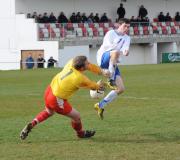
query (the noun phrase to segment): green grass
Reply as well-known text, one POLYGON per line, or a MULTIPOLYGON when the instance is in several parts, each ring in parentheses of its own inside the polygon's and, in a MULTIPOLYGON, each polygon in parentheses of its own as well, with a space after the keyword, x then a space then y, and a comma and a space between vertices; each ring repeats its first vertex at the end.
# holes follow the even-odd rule
MULTIPOLYGON (((95 129, 97 132, 93 138, 84 140, 76 138, 74 131, 71 128, 69 119, 63 116, 56 114, 45 122, 36 127, 25 141, 19 140, 19 133, 26 123, 32 120, 36 114, 44 108, 43 97, 44 90, 51 80, 54 75, 60 70, 56 69, 31 70, 21 71, 0 71, 0 160, 92 160, 180 160, 180 64, 162 64, 158 65, 148 65, 126 66, 121 66, 121 70, 127 91, 105 109, 105 118, 103 121, 99 120, 93 108, 93 104, 97 101, 89 98, 89 90, 79 90, 70 100, 71 104, 81 113, 84 128, 89 129, 95 129)), ((98 76, 94 77, 92 74, 88 73, 91 79, 97 80, 102 78, 98 76)))

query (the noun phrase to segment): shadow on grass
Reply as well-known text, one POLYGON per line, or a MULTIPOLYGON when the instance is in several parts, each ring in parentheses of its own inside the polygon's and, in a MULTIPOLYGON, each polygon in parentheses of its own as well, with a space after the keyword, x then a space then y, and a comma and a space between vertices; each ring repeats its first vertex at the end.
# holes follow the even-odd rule
POLYGON ((171 136, 160 134, 154 133, 156 134, 151 134, 137 135, 139 136, 135 135, 120 135, 120 137, 107 137, 109 138, 105 137, 95 137, 91 140, 95 142, 106 143, 152 143, 169 142, 175 142, 180 144, 180 135, 171 136))
POLYGON ((97 136, 87 139, 81 139, 76 137, 72 138, 65 137, 63 138, 57 138, 49 137, 48 139, 46 138, 41 138, 37 140, 33 140, 31 136, 31 138, 24 141, 19 141, 18 143, 32 144, 35 143, 60 143, 58 142, 67 143, 73 143, 82 142, 88 141, 86 142, 101 143, 163 143, 167 142, 170 143, 175 143, 173 142, 180 144, 180 135, 172 136, 170 138, 170 136, 156 133, 157 134, 152 134, 136 135, 121 135, 118 137, 100 137, 102 136, 97 137, 97 136))

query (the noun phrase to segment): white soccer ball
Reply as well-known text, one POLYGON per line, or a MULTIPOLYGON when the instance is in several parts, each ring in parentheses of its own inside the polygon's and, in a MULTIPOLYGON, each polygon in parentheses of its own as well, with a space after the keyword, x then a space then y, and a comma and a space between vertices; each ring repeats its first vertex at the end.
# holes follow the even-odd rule
POLYGON ((94 99, 102 98, 104 95, 104 91, 100 90, 90 90, 90 97, 94 99))

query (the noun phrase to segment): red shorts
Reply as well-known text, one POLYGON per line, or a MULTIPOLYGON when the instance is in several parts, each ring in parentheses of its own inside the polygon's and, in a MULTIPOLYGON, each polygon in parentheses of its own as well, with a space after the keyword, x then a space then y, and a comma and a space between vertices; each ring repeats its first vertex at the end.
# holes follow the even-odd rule
POLYGON ((67 100, 61 99, 53 95, 52 90, 50 86, 49 85, 45 91, 44 97, 45 101, 45 106, 49 109, 58 113, 61 114, 65 115, 71 112, 72 108, 72 107, 68 102, 67 100))

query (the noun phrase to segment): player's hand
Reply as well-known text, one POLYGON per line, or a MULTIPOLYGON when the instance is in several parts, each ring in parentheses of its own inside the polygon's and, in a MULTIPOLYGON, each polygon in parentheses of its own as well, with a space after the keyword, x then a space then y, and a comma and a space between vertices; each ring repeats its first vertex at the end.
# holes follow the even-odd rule
POLYGON ((129 51, 127 50, 126 49, 123 53, 124 56, 128 56, 129 55, 129 51))
POLYGON ((109 70, 107 69, 102 69, 102 75, 108 78, 112 75, 111 74, 109 70))
POLYGON ((104 91, 105 89, 105 83, 101 80, 100 80, 96 83, 99 85, 99 89, 98 90, 104 91))

